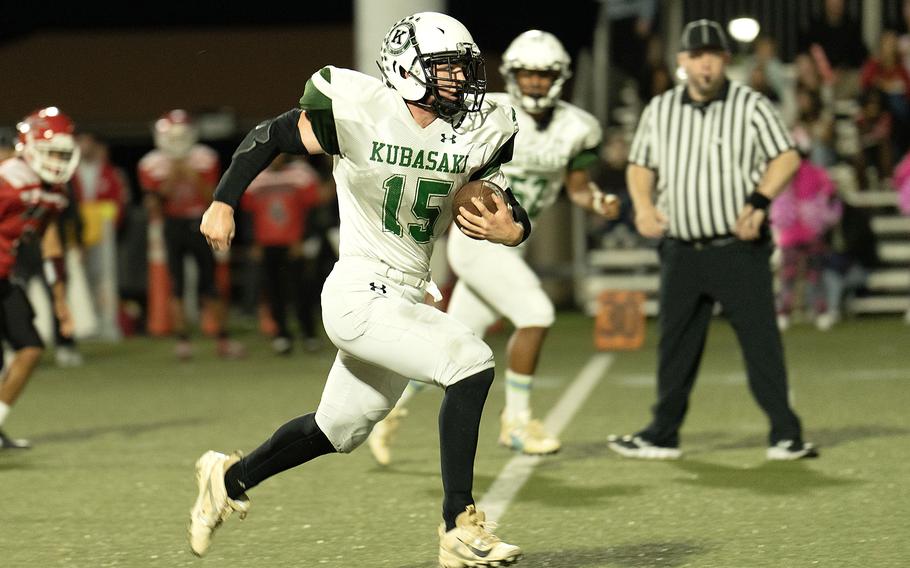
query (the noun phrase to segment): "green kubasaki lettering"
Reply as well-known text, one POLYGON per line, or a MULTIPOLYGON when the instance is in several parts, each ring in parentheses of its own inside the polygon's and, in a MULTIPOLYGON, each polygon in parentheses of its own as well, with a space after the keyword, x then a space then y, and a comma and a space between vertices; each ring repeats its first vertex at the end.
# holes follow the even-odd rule
POLYGON ((370 161, 376 161, 374 162, 384 163, 380 156, 379 151, 386 145, 376 141, 372 141, 372 151, 370 161))
POLYGON ((432 150, 416 149, 409 147, 390 144, 378 141, 372 141, 372 146, 369 161, 410 168, 447 173, 465 173, 467 168, 468 155, 454 154, 432 150))

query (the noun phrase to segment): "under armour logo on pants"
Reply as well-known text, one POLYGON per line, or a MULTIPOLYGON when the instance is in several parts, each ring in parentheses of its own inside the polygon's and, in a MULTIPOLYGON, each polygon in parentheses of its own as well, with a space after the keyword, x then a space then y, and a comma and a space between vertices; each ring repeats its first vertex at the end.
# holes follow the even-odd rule
POLYGON ((378 291, 382 293, 383 294, 387 294, 386 285, 384 284, 377 285, 374 281, 369 283, 371 291, 378 291))

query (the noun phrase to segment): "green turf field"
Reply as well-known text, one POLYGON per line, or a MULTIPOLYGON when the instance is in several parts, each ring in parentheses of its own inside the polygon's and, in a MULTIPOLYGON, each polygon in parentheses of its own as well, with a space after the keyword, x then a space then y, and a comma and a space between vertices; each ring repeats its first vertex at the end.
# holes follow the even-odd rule
MULTIPOLYGON (((434 390, 416 400, 401 430, 392 468, 376 468, 365 446, 349 456, 330 455, 272 479, 250 493, 254 505, 247 520, 232 519, 218 532, 209 557, 194 559, 184 541, 187 512, 195 496, 193 462, 205 449, 251 449, 288 418, 314 409, 334 353, 272 357, 264 340, 248 335, 252 356, 243 362, 221 363, 207 343, 192 364, 176 364, 168 341, 134 339, 119 346, 85 345, 87 365, 74 371, 42 366, 6 425, 11 434, 33 438, 35 450, 0 454, 0 568, 76 566, 346 567, 430 568, 435 565, 441 492, 435 419, 441 393, 434 390)), ((573 568, 620 567, 910 567, 907 521, 910 508, 910 362, 906 327, 896 319, 864 319, 843 325, 826 334, 798 326, 785 335, 795 401, 809 439, 821 445, 820 460, 775 464, 764 462, 766 423, 748 393, 737 346, 727 324, 715 322, 683 437, 684 460, 673 463, 645 463, 620 459, 605 448, 606 434, 630 432, 644 424, 653 393, 654 335, 641 352, 620 353, 563 433, 564 451, 543 460, 506 510, 497 533, 525 549, 526 557, 518 566, 573 568)), ((562 314, 547 343, 533 400, 538 414, 545 415, 591 357, 590 321, 575 314, 562 314)), ((512 456, 495 444, 503 392, 498 379, 485 412, 476 470, 476 496, 480 498, 512 456)), ((490 341, 500 353, 506 337, 497 335, 490 341)))

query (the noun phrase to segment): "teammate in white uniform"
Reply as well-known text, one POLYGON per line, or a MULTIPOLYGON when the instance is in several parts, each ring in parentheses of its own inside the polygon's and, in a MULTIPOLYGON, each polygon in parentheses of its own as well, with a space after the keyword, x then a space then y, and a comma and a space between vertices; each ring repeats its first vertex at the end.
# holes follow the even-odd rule
MULTIPOLYGON (((593 115, 559 99, 563 85, 570 75, 570 57, 556 37, 546 32, 531 30, 519 35, 504 53, 501 70, 509 92, 489 94, 487 98, 501 104, 515 106, 520 130, 512 160, 502 168, 516 196, 533 220, 540 212, 553 204, 564 184, 574 204, 612 218, 618 216, 618 200, 603 193, 590 180, 587 169, 597 159, 602 130, 593 115)), ((554 319, 554 306, 542 289, 540 280, 524 260, 523 247, 513 248, 471 239, 457 231, 452 231, 448 247, 449 262, 459 278, 447 312, 482 336, 487 328, 503 315, 516 327, 508 345, 508 369, 506 373, 506 406, 501 416, 500 444, 528 454, 549 454, 559 450, 560 442, 544 430, 540 421, 531 418, 530 391, 543 340, 554 319)), ((413 381, 392 413, 374 429, 368 444, 379 464, 389 464, 391 438, 398 426, 406 400, 424 386, 413 381)))
MULTIPOLYGON (((206 553, 214 530, 235 510, 244 516, 250 505, 245 492, 271 476, 327 453, 352 451, 366 439, 373 425, 389 413, 411 378, 446 388, 439 419, 444 500, 438 559, 443 567, 506 565, 519 560, 521 550, 496 538, 484 523, 484 515, 475 508, 472 494, 474 458, 482 409, 493 378, 493 352, 467 326, 422 302, 426 290, 435 291, 428 269, 433 242, 450 224, 453 191, 470 180, 487 179, 505 188, 508 184, 499 166, 510 158, 517 125, 513 109, 484 100, 485 82, 479 49, 464 26, 450 17, 435 13, 419 13, 399 21, 384 38, 379 63, 385 82, 345 69, 326 67, 311 76, 297 109, 258 125, 239 146, 200 227, 215 250, 227 248, 234 234, 233 207, 248 184, 278 153, 332 153, 341 219, 340 257, 322 292, 323 319, 327 334, 339 350, 316 412, 291 420, 246 457, 207 452, 197 462, 198 498, 191 512, 190 543, 195 554, 206 553)), ((527 215, 509 190, 494 213, 481 207, 481 216, 460 210, 462 223, 473 236, 515 247, 531 232, 527 215)))

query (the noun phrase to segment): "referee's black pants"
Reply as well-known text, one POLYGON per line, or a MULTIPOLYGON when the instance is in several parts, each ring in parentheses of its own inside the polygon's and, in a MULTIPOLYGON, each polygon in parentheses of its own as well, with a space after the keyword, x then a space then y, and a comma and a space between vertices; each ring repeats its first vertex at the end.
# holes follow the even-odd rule
POLYGON ((683 422, 702 355, 715 301, 720 303, 738 338, 746 363, 749 386, 753 395, 770 420, 771 426, 769 441, 772 446, 781 440, 802 441, 800 420, 789 406, 787 379, 782 342, 776 321, 770 264, 771 247, 766 241, 748 242, 736 240, 722 244, 697 245, 667 238, 660 245, 661 275, 659 320, 662 332, 659 344, 658 395, 651 424, 637 435, 657 445, 672 447, 679 446, 679 429, 683 422))

